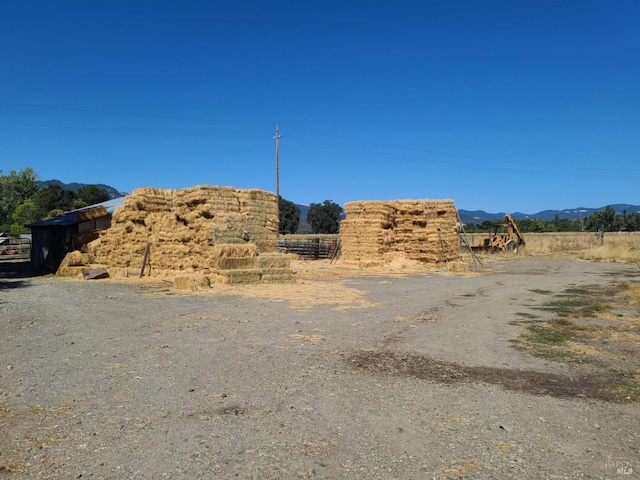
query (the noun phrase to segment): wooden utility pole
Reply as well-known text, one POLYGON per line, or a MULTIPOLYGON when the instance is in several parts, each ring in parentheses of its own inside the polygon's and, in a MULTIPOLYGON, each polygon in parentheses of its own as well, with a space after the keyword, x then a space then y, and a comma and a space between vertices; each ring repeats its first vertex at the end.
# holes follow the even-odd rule
MULTIPOLYGON (((275 150, 276 172, 276 207, 278 218, 279 220, 279 211, 280 213, 279 204, 279 197, 280 199, 279 192, 279 140, 282 136, 279 133, 279 125, 276 124, 276 132, 274 137, 275 141, 275 150)), ((279 230, 279 226, 278 229, 279 230)))

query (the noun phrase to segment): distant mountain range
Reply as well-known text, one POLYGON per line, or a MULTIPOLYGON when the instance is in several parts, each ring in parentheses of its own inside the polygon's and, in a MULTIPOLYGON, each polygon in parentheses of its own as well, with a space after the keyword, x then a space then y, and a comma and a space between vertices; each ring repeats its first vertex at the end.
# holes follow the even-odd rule
MULTIPOLYGON (((45 187, 49 185, 57 185, 64 189, 71 190, 77 192, 81 188, 88 186, 88 184, 76 183, 72 183, 66 184, 58 180, 52 179, 54 180, 38 181, 36 182, 40 188, 45 187)), ((111 199, 122 197, 128 194, 124 192, 120 192, 116 189, 110 186, 102 184, 95 184, 97 187, 104 188, 108 193, 111 199)))
MULTIPOLYGON (((480 210, 471 211, 462 209, 457 210, 462 223, 481 223, 487 220, 502 219, 506 213, 510 213, 514 219, 539 219, 545 221, 553 221, 557 215, 559 218, 573 220, 581 218, 585 218, 597 211, 603 210, 607 206, 603 206, 598 208, 591 208, 583 207, 559 210, 546 210, 531 214, 519 212, 508 212, 490 213, 480 210)), ((629 213, 640 213, 640 206, 636 205, 622 204, 607 205, 615 210, 616 214, 622 214, 625 210, 629 213)))
MULTIPOLYGON (((583 207, 559 210, 546 210, 530 214, 519 212, 507 212, 489 213, 482 210, 469 210, 459 209, 458 212, 460 219, 463 223, 481 223, 487 220, 503 219, 506 213, 510 213, 514 219, 540 219, 544 221, 552 221, 557 216, 562 219, 566 219, 573 220, 590 216, 596 211, 603 210, 606 206, 597 208, 583 207)), ((75 191, 89 184, 73 183, 66 184, 58 180, 37 181, 41 188, 45 186, 54 184, 66 189, 75 191)), ((296 204, 301 213, 300 218, 300 226, 297 232, 302 233, 311 232, 311 228, 306 220, 309 207, 308 205, 296 204)), ((608 206, 612 207, 617 214, 622 214, 625 210, 629 213, 640 213, 640 206, 636 205, 622 204, 613 204, 608 206)), ((126 196, 127 192, 121 192, 110 186, 102 184, 96 186, 106 189, 111 199, 126 196)))

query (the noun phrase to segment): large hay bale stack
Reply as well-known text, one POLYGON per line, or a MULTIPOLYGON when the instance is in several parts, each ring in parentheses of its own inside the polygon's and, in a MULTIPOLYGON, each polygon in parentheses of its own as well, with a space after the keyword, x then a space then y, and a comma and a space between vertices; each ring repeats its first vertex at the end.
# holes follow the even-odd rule
MULTIPOLYGON (((220 277, 222 270, 235 271, 234 277, 242 277, 237 270, 262 268, 256 258, 263 253, 275 252, 278 227, 277 207, 274 194, 265 191, 236 189, 232 187, 208 186, 198 186, 189 189, 169 190, 150 188, 137 189, 125 199, 124 206, 116 210, 113 215, 111 228, 102 232, 99 239, 89 244, 88 248, 94 262, 116 268, 140 270, 146 250, 149 244, 148 264, 150 273, 155 276, 170 277, 180 273, 196 273, 220 277)), ((288 265, 280 267, 289 270, 281 278, 292 278, 288 265)), ((246 278, 256 278, 254 272, 245 274, 246 278)))
POLYGON ((356 263, 361 266, 375 266, 384 264, 384 257, 390 253, 399 253, 408 259, 431 265, 441 266, 460 259, 459 244, 457 232, 457 212, 453 200, 400 200, 396 201, 366 201, 352 202, 345 204, 346 219, 341 222, 340 233, 343 260, 348 263, 356 263))

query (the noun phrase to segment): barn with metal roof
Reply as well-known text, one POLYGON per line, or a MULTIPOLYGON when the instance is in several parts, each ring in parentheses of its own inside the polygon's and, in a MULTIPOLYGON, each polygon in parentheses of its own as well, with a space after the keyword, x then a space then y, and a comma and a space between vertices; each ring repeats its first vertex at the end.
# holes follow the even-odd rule
POLYGON ((32 235, 31 262, 34 267, 53 271, 57 269, 66 254, 74 250, 81 250, 82 246, 99 237, 99 231, 110 227, 112 215, 116 208, 124 205, 124 196, 97 204, 81 208, 50 219, 37 222, 27 225, 31 229, 32 235))

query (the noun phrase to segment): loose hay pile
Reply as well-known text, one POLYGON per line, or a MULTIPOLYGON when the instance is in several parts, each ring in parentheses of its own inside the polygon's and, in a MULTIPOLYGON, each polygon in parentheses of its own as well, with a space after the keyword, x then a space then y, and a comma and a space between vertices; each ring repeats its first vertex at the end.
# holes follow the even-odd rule
POLYGON ((398 253, 409 260, 432 266, 445 266, 451 262, 460 262, 460 249, 456 226, 457 214, 453 200, 401 200, 397 201, 360 201, 345 204, 346 219, 340 223, 340 236, 342 247, 342 257, 345 262, 357 264, 362 267, 382 266, 390 257, 397 258, 398 253))
MULTIPOLYGON (((112 276, 139 274, 148 244, 149 248, 145 274, 157 277, 172 278, 188 279, 189 289, 195 289, 192 274, 204 275, 212 283, 283 282, 293 280, 288 258, 275 253, 278 225, 277 208, 274 194, 265 191, 237 189, 217 186, 200 186, 181 190, 168 190, 152 188, 137 189, 125 199, 125 205, 114 212, 110 229, 100 232, 100 238, 86 245, 92 263, 107 266, 112 276)), ((206 287, 206 281, 201 280, 196 284, 206 287)))

